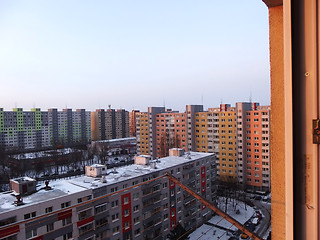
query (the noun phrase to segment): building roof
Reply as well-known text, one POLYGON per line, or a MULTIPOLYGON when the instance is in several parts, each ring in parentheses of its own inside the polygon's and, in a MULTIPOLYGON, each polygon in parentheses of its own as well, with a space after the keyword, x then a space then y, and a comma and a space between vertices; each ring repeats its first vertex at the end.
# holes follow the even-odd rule
POLYGON ((175 156, 171 156, 152 161, 155 164, 141 165, 134 164, 108 170, 105 178, 106 182, 102 182, 100 178, 95 178, 82 175, 71 179, 60 179, 55 181, 51 181, 49 185, 52 189, 48 191, 44 189, 45 184, 43 183, 37 187, 37 192, 27 196, 23 197, 24 205, 16 206, 13 203, 16 199, 13 192, 0 193, 0 213, 11 210, 25 207, 32 204, 35 204, 70 194, 77 193, 83 191, 113 184, 128 180, 129 179, 142 176, 148 174, 158 172, 162 170, 196 160, 208 156, 214 156, 214 154, 210 153, 190 152, 190 158, 186 158, 186 154, 180 157, 175 156))
POLYGON ((93 143, 97 143, 110 142, 110 143, 112 142, 125 141, 136 140, 136 137, 129 137, 127 138, 119 138, 115 139, 103 140, 93 141, 93 143))

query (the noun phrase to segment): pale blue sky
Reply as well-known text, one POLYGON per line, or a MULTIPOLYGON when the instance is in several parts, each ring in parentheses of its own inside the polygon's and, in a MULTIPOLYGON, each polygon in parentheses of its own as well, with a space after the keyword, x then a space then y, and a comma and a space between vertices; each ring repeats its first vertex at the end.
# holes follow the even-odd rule
POLYGON ((248 101, 251 93, 253 101, 259 102, 263 105, 269 104, 270 90, 268 36, 268 10, 261 0, 156 0, 105 0, 101 1, 67 0, 42 1, 28 0, 23 1, 1 0, 0 5, 0 81, 1 85, 0 106, 8 110, 16 106, 29 110, 34 106, 44 109, 55 107, 61 109, 66 107, 93 110, 97 108, 107 108, 110 103, 113 108, 139 109, 145 111, 148 106, 162 106, 165 100, 166 107, 182 111, 186 104, 202 104, 202 99, 205 107, 217 107, 221 101, 233 104, 238 101, 248 101))

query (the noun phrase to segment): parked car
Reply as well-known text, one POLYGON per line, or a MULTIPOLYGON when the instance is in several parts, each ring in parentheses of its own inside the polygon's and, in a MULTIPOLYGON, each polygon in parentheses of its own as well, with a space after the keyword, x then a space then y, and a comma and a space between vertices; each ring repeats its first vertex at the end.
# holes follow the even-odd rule
POLYGON ((257 226, 259 223, 261 219, 262 218, 255 217, 252 219, 252 223, 257 226))
POLYGON ((256 196, 255 195, 254 200, 260 200, 258 201, 262 200, 262 197, 260 196, 256 196))

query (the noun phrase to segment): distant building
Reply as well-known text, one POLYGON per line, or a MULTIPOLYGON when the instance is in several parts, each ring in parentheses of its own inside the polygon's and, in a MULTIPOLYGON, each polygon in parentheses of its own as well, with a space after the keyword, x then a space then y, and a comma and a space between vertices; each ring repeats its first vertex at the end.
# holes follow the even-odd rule
POLYGON ((92 141, 89 148, 92 150, 94 150, 98 153, 103 152, 108 152, 110 156, 111 155, 117 155, 126 154, 135 155, 137 152, 137 142, 135 137, 131 137, 127 138, 123 138, 106 140, 96 141, 92 141))
POLYGON ((234 108, 229 104, 221 104, 216 108, 209 108, 208 111, 203 111, 203 105, 188 105, 185 112, 181 113, 165 109, 164 107, 152 107, 148 108, 148 112, 138 112, 136 116, 137 153, 149 155, 153 158, 168 156, 168 149, 175 147, 183 148, 186 151, 192 151, 214 153, 216 154, 217 168, 217 173, 221 181, 237 183, 246 188, 252 188, 256 190, 270 190, 270 155, 269 151, 270 133, 270 106, 261 106, 257 103, 245 102, 238 102, 234 108), (250 114, 257 117, 248 118, 250 114))
POLYGON ((129 114, 129 136, 132 137, 136 137, 136 117, 137 113, 141 112, 138 110, 132 110, 129 114))
POLYGON ((187 105, 185 114, 162 107, 149 107, 147 112, 141 112, 137 113, 136 122, 137 148, 138 154, 149 154, 153 158, 168 156, 168 150, 173 147, 177 147, 185 149, 187 151, 195 151, 195 128, 194 124, 195 113, 203 110, 203 105, 187 105))
POLYGON ((106 140, 111 139, 124 138, 129 137, 129 112, 123 109, 116 110, 114 109, 106 109, 108 110, 101 109, 97 109, 96 111, 91 113, 91 118, 92 140, 96 141, 97 140, 106 140))
POLYGON ((54 146, 61 146, 65 147, 79 145, 85 145, 91 141, 91 123, 90 112, 87 112, 83 109, 77 109, 76 111, 72 111, 72 109, 64 109, 61 111, 57 111, 57 109, 49 109, 49 120, 51 140, 51 144, 54 146))
POLYGON ((187 154, 177 150, 171 151, 171 156, 153 161, 140 159, 139 163, 111 170, 102 165, 91 165, 86 168, 86 176, 79 177, 66 180, 57 180, 51 183, 40 184, 29 178, 16 179, 12 181, 13 192, 0 193, 0 239, 55 239, 59 240, 68 239, 108 239, 112 240, 123 239, 164 239, 177 224, 181 224, 187 231, 213 216, 211 210, 163 175, 168 172, 202 196, 210 201, 214 201, 215 197, 214 181, 216 177, 215 158, 214 154, 192 152, 187 154))
POLYGON ((73 111, 70 109, 64 109, 63 111, 59 111, 56 109, 50 109, 47 111, 42 111, 38 108, 31 109, 30 111, 25 111, 21 108, 14 108, 13 111, 4 111, 1 107, 0 112, 0 143, 6 150, 13 151, 35 150, 55 147, 60 146, 71 146, 87 144, 91 141, 91 130, 90 113, 85 111, 84 109, 80 109, 73 111))

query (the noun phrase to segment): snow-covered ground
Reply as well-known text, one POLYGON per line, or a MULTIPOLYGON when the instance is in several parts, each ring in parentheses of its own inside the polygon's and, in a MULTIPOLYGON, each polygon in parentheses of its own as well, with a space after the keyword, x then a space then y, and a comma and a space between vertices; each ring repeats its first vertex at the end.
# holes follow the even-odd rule
MULTIPOLYGON (((198 228, 193 232, 189 236, 191 240, 199 240, 197 239, 206 240, 211 240, 215 239, 224 240, 228 240, 232 235, 231 233, 227 233, 227 231, 215 227, 207 224, 204 224, 198 228)), ((228 209, 227 213, 239 222, 243 224, 252 217, 255 211, 253 208, 247 205, 247 206, 242 202, 238 202, 234 204, 232 202, 228 202, 228 209), (237 212, 238 209, 241 212, 238 215, 237 212)), ((232 224, 218 215, 213 217, 207 222, 232 230, 238 230, 232 224)), ((219 208, 223 210, 224 208, 224 199, 220 198, 219 208)))

